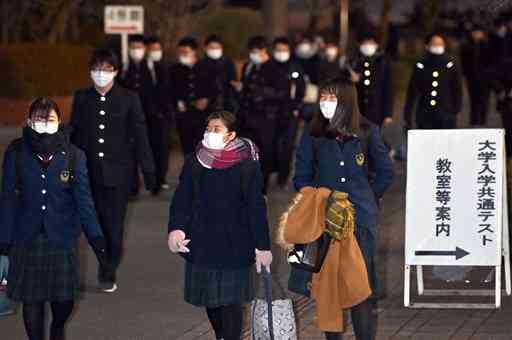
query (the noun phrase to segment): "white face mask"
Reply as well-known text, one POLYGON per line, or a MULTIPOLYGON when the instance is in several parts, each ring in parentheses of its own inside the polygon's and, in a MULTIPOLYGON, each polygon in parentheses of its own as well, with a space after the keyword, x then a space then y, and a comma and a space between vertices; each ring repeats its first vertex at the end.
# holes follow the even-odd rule
POLYGON ((131 58, 135 61, 138 62, 142 60, 144 58, 145 54, 145 49, 143 48, 133 48, 135 49, 130 49, 129 53, 131 58))
POLYGON ((115 75, 115 72, 95 71, 91 71, 91 77, 96 86, 101 87, 105 87, 109 85, 114 79, 115 75))
POLYGON ((263 61, 259 53, 255 52, 251 52, 249 56, 251 62, 257 65, 262 63, 263 61))
POLYGON ((220 133, 209 132, 205 132, 204 137, 202 143, 204 146, 210 149, 218 150, 222 150, 227 144, 224 140, 224 134, 220 133))
POLYGON ((333 101, 323 100, 325 101, 320 101, 320 108, 321 112, 325 118, 331 120, 334 116, 336 111, 337 105, 337 101, 333 101))
POLYGON ((163 56, 163 51, 160 50, 157 50, 149 52, 149 59, 154 62, 158 62, 162 60, 163 56))
POLYGON ((435 55, 441 55, 445 53, 445 47, 443 46, 433 46, 429 48, 430 53, 434 54, 435 55))
POLYGON ((58 131, 59 127, 59 123, 57 122, 41 122, 35 121, 37 122, 30 123, 30 127, 36 132, 39 134, 45 134, 43 133, 50 134, 54 134, 58 131))
POLYGON ((282 63, 287 62, 290 58, 290 52, 286 51, 277 51, 275 52, 274 53, 274 57, 277 61, 282 63))
POLYGON ((311 44, 307 43, 300 43, 297 47, 296 52, 299 57, 304 58, 308 58, 312 56, 313 56, 314 52, 313 47, 311 44))
POLYGON ((330 48, 326 48, 325 53, 326 53, 326 57, 328 60, 329 61, 334 61, 338 55, 338 48, 334 47, 328 47, 330 48))
POLYGON ((184 65, 187 66, 193 66, 194 64, 195 59, 194 58, 192 55, 183 55, 179 56, 179 62, 184 65))
POLYGON ((223 55, 223 50, 218 48, 210 48, 212 49, 207 49, 206 53, 208 57, 215 60, 220 59, 223 55))
POLYGON ((376 52, 378 48, 379 47, 375 44, 371 44, 371 43, 369 44, 362 44, 360 48, 360 52, 364 55, 368 57, 369 57, 373 56, 376 52))

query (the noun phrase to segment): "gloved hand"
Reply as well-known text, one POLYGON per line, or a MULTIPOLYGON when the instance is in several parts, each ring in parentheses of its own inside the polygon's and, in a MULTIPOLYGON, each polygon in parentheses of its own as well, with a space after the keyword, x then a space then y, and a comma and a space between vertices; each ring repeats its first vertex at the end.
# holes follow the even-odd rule
POLYGON ((10 251, 11 245, 7 243, 0 243, 0 255, 4 256, 8 256, 10 251))
POLYGON ((168 238, 168 246, 171 252, 176 253, 180 252, 183 253, 189 253, 190 249, 186 247, 190 242, 190 240, 186 238, 184 231, 180 230, 175 230, 171 232, 170 231, 168 238))
POLYGON ((270 250, 261 250, 255 249, 256 259, 256 269, 258 273, 261 273, 261 267, 263 266, 268 270, 266 271, 270 272, 270 266, 272 262, 272 254, 270 250))
POLYGON ((146 190, 151 191, 155 191, 153 190, 157 189, 157 185, 156 174, 153 172, 145 172, 143 173, 144 177, 144 181, 146 189, 146 190))

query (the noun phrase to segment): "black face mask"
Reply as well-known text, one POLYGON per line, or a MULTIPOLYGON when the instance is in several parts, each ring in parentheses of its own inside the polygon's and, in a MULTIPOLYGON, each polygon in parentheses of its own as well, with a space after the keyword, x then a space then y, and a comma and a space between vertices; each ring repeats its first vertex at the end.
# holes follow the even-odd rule
POLYGON ((23 130, 23 138, 27 141, 31 148, 36 154, 41 155, 53 155, 58 151, 63 150, 65 144, 65 140, 64 135, 60 130, 53 134, 42 133, 42 134, 36 132, 30 127, 26 126, 23 130))

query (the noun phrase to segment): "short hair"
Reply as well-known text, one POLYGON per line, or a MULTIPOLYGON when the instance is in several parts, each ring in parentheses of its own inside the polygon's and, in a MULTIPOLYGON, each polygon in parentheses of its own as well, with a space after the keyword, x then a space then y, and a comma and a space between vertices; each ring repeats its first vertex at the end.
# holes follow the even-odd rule
POLYGON ((365 41, 373 40, 376 42, 378 42, 378 39, 376 33, 372 31, 367 31, 363 33, 359 36, 359 43, 361 43, 365 41))
POLYGON ((338 45, 339 43, 339 39, 333 34, 329 35, 328 35, 325 40, 325 43, 328 44, 338 45))
POLYGON ((224 124, 229 132, 237 132, 238 130, 238 123, 236 115, 232 112, 223 110, 224 111, 217 111, 212 113, 207 117, 206 124, 207 124, 212 120, 216 119, 220 119, 224 124))
POLYGON ((191 37, 185 37, 181 39, 180 40, 178 43, 178 47, 189 47, 194 50, 197 50, 199 46, 197 41, 195 38, 191 37))
POLYGON ((308 33, 305 33, 298 39, 297 43, 301 43, 302 42, 307 41, 311 43, 315 42, 314 41, 314 37, 313 33, 309 32, 306 32, 308 33))
POLYGON ((204 42, 206 46, 207 45, 211 43, 219 43, 220 45, 224 45, 223 39, 218 35, 216 34, 212 34, 208 36, 207 36, 204 42))
POLYGON ((151 36, 146 37, 145 42, 146 46, 147 45, 158 43, 161 44, 161 40, 160 39, 158 36, 153 35, 151 36))
POLYGON ((263 36, 254 36, 250 38, 247 45, 249 50, 256 49, 267 49, 267 41, 265 37, 263 36))
POLYGON ((442 38, 445 43, 446 43, 446 37, 440 32, 432 32, 426 36, 424 40, 424 44, 426 45, 430 44, 430 43, 434 37, 438 36, 438 37, 442 38))
POLYGON ((274 47, 278 44, 282 44, 285 45, 290 46, 290 41, 287 37, 283 36, 279 37, 278 37, 273 40, 272 47, 274 47))
POLYGON ((145 43, 145 40, 143 35, 139 34, 134 34, 136 35, 130 35, 129 38, 129 43, 136 43, 140 42, 141 43, 145 43))
POLYGON ((106 48, 99 48, 94 50, 91 57, 89 62, 89 66, 91 69, 96 65, 105 63, 111 65, 117 71, 120 67, 120 62, 118 57, 115 52, 110 49, 106 48))
POLYGON ((31 104, 29 108, 29 118, 35 117, 47 120, 49 118, 51 111, 55 111, 60 120, 61 114, 59 107, 56 102, 51 99, 47 97, 37 97, 31 104))

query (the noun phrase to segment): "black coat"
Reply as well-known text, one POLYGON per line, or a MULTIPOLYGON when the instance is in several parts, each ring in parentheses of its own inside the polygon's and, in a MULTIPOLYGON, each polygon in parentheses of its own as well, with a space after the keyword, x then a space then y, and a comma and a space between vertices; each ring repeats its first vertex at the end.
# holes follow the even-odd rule
POLYGON ((303 70, 305 75, 312 84, 318 85, 321 80, 319 77, 319 67, 321 59, 317 53, 311 57, 306 59, 297 57, 293 60, 301 66, 303 70))
POLYGON ((359 106, 362 114, 375 124, 380 126, 386 117, 392 117, 393 113, 393 92, 391 70, 391 63, 385 55, 380 53, 370 57, 359 55, 353 64, 353 70, 361 75, 361 79, 357 84, 359 106))
POLYGON ((233 86, 231 84, 232 81, 236 80, 236 71, 235 66, 232 60, 226 57, 223 57, 217 60, 207 57, 206 57, 201 60, 200 64, 206 74, 207 82, 213 87, 212 91, 213 91, 212 95, 215 99, 211 106, 215 109, 221 110, 225 109, 229 111, 234 111, 234 106, 235 94, 233 86))
POLYGON ((172 105, 174 110, 178 110, 178 103, 181 102, 185 105, 187 111, 195 111, 194 104, 197 100, 205 98, 209 99, 209 107, 215 102, 215 88, 212 84, 208 82, 208 76, 206 68, 200 63, 195 64, 192 68, 179 63, 171 67, 169 74, 169 89, 172 105))
POLYGON ((73 129, 72 142, 86 153, 90 177, 93 184, 111 187, 128 184, 131 179, 133 162, 138 161, 145 174, 153 174, 155 170, 154 163, 148 140, 145 118, 138 95, 133 92, 115 84, 111 90, 104 96, 100 95, 94 87, 78 90, 74 95, 71 116, 71 125, 73 129), (136 161, 134 157, 132 150, 135 150, 136 161))
POLYGON ((259 65, 249 62, 244 65, 242 72, 242 88, 240 104, 240 112, 244 123, 252 124, 256 122, 261 122, 262 119, 276 119, 279 114, 280 107, 284 101, 288 101, 290 93, 287 78, 283 76, 276 80, 276 75, 279 71, 273 61, 268 61, 259 65))
POLYGON ((293 61, 290 61, 282 63, 272 59, 269 63, 269 69, 273 71, 270 74, 270 81, 275 87, 278 93, 283 93, 283 100, 279 102, 282 109, 282 114, 289 116, 293 110, 298 110, 301 108, 305 92, 305 85, 304 72, 301 66, 297 63, 293 61))
POLYGON ((467 78, 468 82, 476 82, 483 86, 488 86, 489 84, 490 68, 493 62, 493 58, 490 48, 490 43, 484 40, 479 43, 475 42, 472 38, 461 46, 461 63, 463 75, 467 78))
POLYGON ((197 185, 197 192, 194 191, 193 164, 194 156, 186 158, 180 177, 179 184, 171 202, 168 232, 181 229, 191 241, 189 245, 190 253, 184 254, 185 258, 192 263, 209 268, 236 268, 245 267, 255 262, 255 249, 264 250, 270 250, 270 243, 266 204, 262 193, 263 181, 258 162, 250 161, 248 174, 251 179, 248 183, 247 191, 243 192, 241 185, 242 168, 240 164, 224 169, 202 169, 202 173, 197 185))
POLYGON ((462 89, 461 76, 457 66, 453 60, 443 55, 441 56, 433 55, 429 53, 415 64, 413 72, 409 83, 404 111, 404 118, 407 124, 410 125, 413 110, 416 105, 416 120, 419 125, 423 125, 433 119, 443 118, 454 119, 461 110, 462 100, 462 89))

